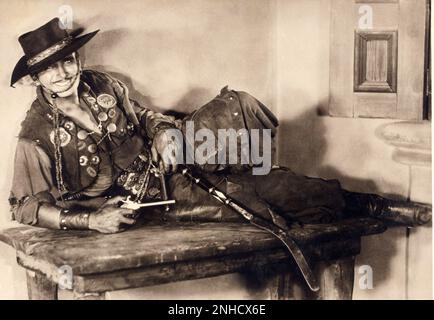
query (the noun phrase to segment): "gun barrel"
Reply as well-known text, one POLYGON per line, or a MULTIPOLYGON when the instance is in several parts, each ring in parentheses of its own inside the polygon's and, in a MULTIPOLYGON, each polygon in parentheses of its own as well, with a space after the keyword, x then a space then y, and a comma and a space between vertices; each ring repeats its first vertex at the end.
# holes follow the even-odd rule
POLYGON ((173 200, 166 200, 164 201, 159 201, 143 203, 130 202, 126 202, 126 200, 121 206, 122 208, 133 209, 131 210, 136 210, 140 208, 148 207, 166 205, 173 204, 177 201, 173 200))

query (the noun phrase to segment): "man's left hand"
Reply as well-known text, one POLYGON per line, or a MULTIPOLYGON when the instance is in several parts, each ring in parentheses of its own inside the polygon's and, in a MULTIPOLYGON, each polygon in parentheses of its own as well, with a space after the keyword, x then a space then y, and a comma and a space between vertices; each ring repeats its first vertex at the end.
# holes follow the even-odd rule
POLYGON ((178 165, 177 156, 181 154, 182 150, 182 146, 177 139, 172 139, 172 136, 165 131, 167 130, 160 130, 154 135, 151 151, 152 155, 152 159, 154 163, 159 163, 160 169, 165 173, 172 173, 176 172, 178 165))

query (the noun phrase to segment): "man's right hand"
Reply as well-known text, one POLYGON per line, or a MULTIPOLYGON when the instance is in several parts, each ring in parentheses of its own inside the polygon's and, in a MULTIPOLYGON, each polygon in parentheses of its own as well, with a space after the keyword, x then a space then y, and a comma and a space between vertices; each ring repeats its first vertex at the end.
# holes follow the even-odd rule
POLYGON ((134 210, 119 207, 119 203, 124 197, 118 196, 108 200, 104 203, 101 206, 98 210, 90 214, 89 219, 89 229, 95 230, 104 233, 114 233, 124 230, 121 228, 121 224, 126 224, 133 225, 136 221, 133 219, 125 217, 125 215, 130 215, 134 213, 134 210))

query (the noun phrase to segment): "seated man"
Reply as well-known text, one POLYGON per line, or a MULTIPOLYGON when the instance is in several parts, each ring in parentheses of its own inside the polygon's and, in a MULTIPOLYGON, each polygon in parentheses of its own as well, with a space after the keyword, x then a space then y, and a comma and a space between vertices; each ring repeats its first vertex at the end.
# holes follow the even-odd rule
MULTIPOLYGON (((169 130, 179 129, 184 131, 187 120, 216 129, 220 121, 226 121, 226 127, 237 124, 247 128, 276 129, 278 122, 268 109, 248 94, 224 89, 216 99, 182 121, 145 109, 129 98, 128 89, 123 83, 106 74, 90 70, 83 70, 77 50, 94 37, 98 31, 79 36, 76 32, 69 34, 59 26, 59 19, 54 19, 39 28, 20 36, 19 41, 25 54, 16 65, 11 80, 11 86, 26 76, 31 76, 37 87, 37 96, 22 124, 16 151, 13 183, 10 199, 14 219, 21 223, 56 229, 90 229, 105 233, 119 232, 126 225, 135 225, 134 211, 118 204, 128 194, 140 202, 167 198, 161 172, 173 171, 168 178, 168 194, 177 202, 166 216, 177 219, 218 220, 238 221, 240 216, 214 199, 177 171, 176 153, 185 147, 177 145, 172 153, 165 153, 167 145, 178 142, 172 139, 169 130), (224 113, 234 107, 250 111, 237 120, 224 113)), ((422 224, 430 220, 430 207, 411 206, 404 202, 391 201, 375 195, 354 193, 343 190, 338 182, 299 176, 285 168, 275 167, 266 175, 253 175, 249 166, 236 170, 230 166, 203 168, 202 173, 209 181, 265 219, 281 227, 288 222, 330 222, 343 217, 368 215, 407 225, 422 224)))

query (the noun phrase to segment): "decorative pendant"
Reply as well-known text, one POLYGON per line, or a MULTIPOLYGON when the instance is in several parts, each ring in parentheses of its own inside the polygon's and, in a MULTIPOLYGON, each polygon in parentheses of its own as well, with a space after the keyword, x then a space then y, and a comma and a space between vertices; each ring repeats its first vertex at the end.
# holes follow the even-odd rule
POLYGON ((86 166, 88 163, 88 157, 84 155, 82 155, 81 157, 80 155, 79 162, 80 166, 86 166))
POLYGON ((97 103, 102 107, 106 109, 109 109, 115 106, 116 102, 116 99, 112 96, 109 94, 104 94, 106 93, 99 95, 97 98, 97 103))
POLYGON ((100 162, 100 157, 96 155, 91 158, 91 163, 95 165, 99 164, 100 162))
POLYGON ((97 101, 94 97, 90 96, 85 98, 87 99, 86 100, 91 104, 93 104, 97 101))
POLYGON ((64 125, 65 128, 69 131, 70 131, 74 130, 75 126, 75 124, 71 121, 66 121, 64 125))
POLYGON ((98 114, 98 120, 104 122, 102 121, 106 121, 108 118, 108 117, 107 113, 103 112, 102 112, 98 114))
POLYGON ((86 170, 88 174, 92 177, 96 177, 97 173, 95 169, 94 168, 89 166, 86 170))
POLYGON ((150 189, 149 187, 148 194, 151 197, 156 197, 154 196, 158 195, 159 191, 159 189, 155 187, 151 187, 150 189))
MULTIPOLYGON (((62 127, 60 127, 59 130, 59 134, 60 146, 63 147, 67 145, 71 140, 71 135, 62 127)), ((52 130, 50 134, 50 140, 53 144, 54 146, 55 140, 55 130, 52 130)))
POLYGON ((77 148, 80 152, 82 150, 86 147, 86 143, 83 141, 81 140, 77 142, 77 148))
POLYGON ((84 130, 80 130, 77 134, 78 139, 82 140, 86 139, 89 134, 88 132, 84 130))
POLYGON ((109 133, 113 133, 116 132, 117 128, 116 124, 112 123, 111 123, 107 126, 107 130, 109 133))
POLYGON ((93 144, 89 145, 87 149, 89 153, 95 153, 97 150, 97 146, 96 144, 93 144))

